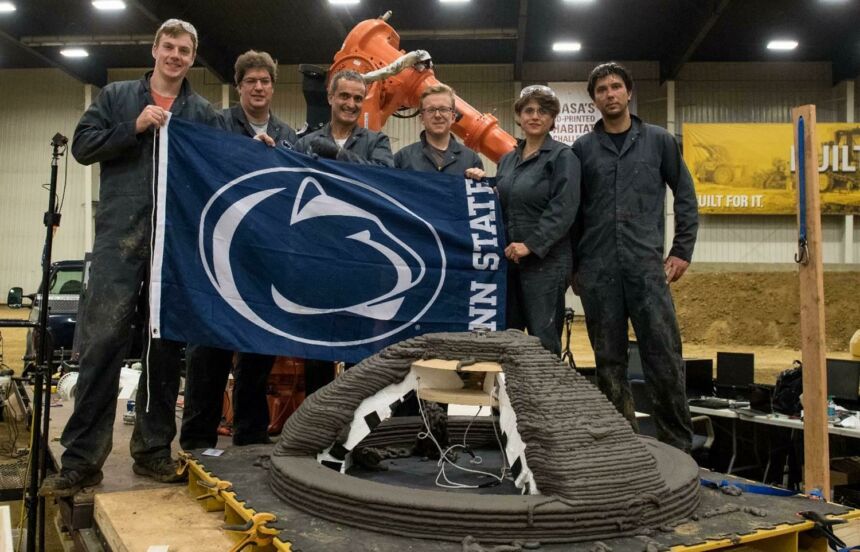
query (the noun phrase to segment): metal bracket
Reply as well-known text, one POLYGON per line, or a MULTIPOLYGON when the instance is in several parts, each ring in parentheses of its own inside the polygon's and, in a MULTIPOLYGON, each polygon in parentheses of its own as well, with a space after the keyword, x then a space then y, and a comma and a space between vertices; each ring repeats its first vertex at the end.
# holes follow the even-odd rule
POLYGON ((222 492, 228 491, 233 485, 228 481, 216 481, 211 484, 199 479, 197 485, 207 490, 204 493, 196 497, 195 500, 200 501, 210 499, 214 499, 220 502, 225 502, 224 498, 221 496, 222 492))
POLYGON ((241 533, 245 535, 229 552, 238 552, 251 545, 262 547, 271 545, 274 538, 279 534, 279 530, 267 526, 267 523, 277 520, 276 516, 270 513, 256 513, 242 525, 226 525, 222 528, 226 531, 241 533))

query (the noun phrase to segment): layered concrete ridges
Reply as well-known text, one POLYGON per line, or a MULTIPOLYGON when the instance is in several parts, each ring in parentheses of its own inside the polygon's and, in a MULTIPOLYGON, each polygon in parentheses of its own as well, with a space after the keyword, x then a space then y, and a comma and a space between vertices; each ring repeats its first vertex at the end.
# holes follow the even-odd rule
MULTIPOLYGON (((546 543, 586 541, 639 534, 647 527, 656 528, 688 516, 698 504, 697 469, 694 464, 680 467, 682 483, 662 497, 647 492, 620 502, 610 491, 591 500, 571 501, 555 496, 529 495, 481 495, 422 490, 369 482, 335 472, 306 457, 277 457, 272 459, 272 468, 278 475, 269 481, 276 494, 296 507, 333 521, 396 535, 459 542, 468 534, 486 542, 503 543, 518 539, 535 540, 546 543)), ((680 451, 672 449, 668 455, 683 456, 680 451)), ((670 447, 654 443, 653 447, 670 447)))
POLYGON ((389 385, 402 381, 411 369, 412 358, 381 353, 370 357, 358 365, 347 371, 333 382, 308 397, 298 410, 290 416, 285 424, 279 441, 273 452, 273 456, 314 456, 335 442, 342 442, 346 436, 341 434, 348 429, 356 409, 362 401, 389 385))
POLYGON ((635 436, 631 427, 598 390, 574 370, 534 343, 536 339, 517 339, 520 344, 503 365, 507 391, 516 414, 519 433, 526 444, 526 458, 541 493, 556 495, 569 500, 583 500, 606 494, 613 495, 620 505, 646 491, 662 496, 668 492, 652 456, 635 436))
MULTIPOLYGON (((635 436, 629 424, 599 391, 576 372, 540 346, 539 340, 515 331, 486 333, 428 334, 393 345, 362 362, 312 396, 289 418, 273 455, 270 485, 277 495, 294 506, 324 518, 382 532, 430 539, 460 541, 468 534, 487 542, 509 542, 515 539, 532 539, 544 542, 571 542, 631 535, 690 516, 699 502, 698 467, 689 456, 668 446, 635 436), (525 457, 541 494, 526 496, 469 494, 423 490, 366 481, 321 466, 313 457, 335 443, 344 443, 357 406, 387 386, 403 382, 415 360, 428 358, 499 362, 503 368, 506 390, 517 419, 517 430, 526 445, 525 457)), ((404 422, 393 421, 381 425, 363 442, 377 446, 401 444, 410 431, 404 422)), ((492 425, 480 421, 476 430, 484 441, 491 436, 492 425)), ((415 422, 413 434, 420 426, 415 422)))

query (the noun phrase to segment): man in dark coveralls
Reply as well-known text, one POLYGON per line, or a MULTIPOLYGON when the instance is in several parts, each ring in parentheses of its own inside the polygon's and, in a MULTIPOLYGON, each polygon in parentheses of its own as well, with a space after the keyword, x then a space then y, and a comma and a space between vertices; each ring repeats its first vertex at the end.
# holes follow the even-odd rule
POLYGON ((176 433, 175 408, 180 376, 181 343, 160 339, 149 339, 147 306, 152 232, 153 186, 153 150, 156 131, 167 122, 167 112, 187 120, 221 127, 221 121, 211 104, 194 92, 185 77, 194 62, 197 46, 197 31, 187 22, 171 18, 158 29, 152 48, 155 69, 138 80, 109 83, 83 115, 73 135, 72 154, 81 164, 101 163, 100 199, 89 281, 77 330, 82 334, 80 369, 74 411, 60 439, 64 447, 61 472, 45 479, 40 492, 44 496, 69 496, 101 481, 103 465, 111 449, 121 365, 131 346, 133 322, 138 309, 145 314, 144 366, 137 392, 137 417, 130 445, 134 472, 164 482, 180 481, 176 463, 171 457, 171 442, 176 433))
POLYGON ((328 100, 331 107, 331 120, 320 129, 304 136, 297 143, 295 149, 300 152, 352 163, 378 165, 388 167, 395 167, 389 139, 384 133, 366 129, 358 125, 361 110, 367 87, 364 78, 361 74, 351 70, 344 70, 333 75, 328 87, 328 100))
POLYGON ((580 213, 574 228, 574 289, 582 299, 588 332, 596 357, 598 386, 636 429, 634 406, 627 377, 628 318, 632 323, 638 341, 648 392, 653 399, 655 423, 660 440, 686 451, 691 449, 692 431, 689 411, 686 400, 680 335, 669 285, 683 276, 692 258, 698 224, 697 201, 690 173, 684 163, 676 140, 664 129, 644 123, 628 111, 634 83, 627 70, 617 63, 606 63, 595 68, 589 77, 588 90, 602 116, 592 131, 576 141, 572 148, 582 163, 582 193, 580 213), (664 207, 667 184, 674 194, 675 234, 671 249, 664 260, 664 207))
MULTIPOLYGON (((366 129, 358 125, 367 88, 364 78, 360 73, 350 70, 343 70, 333 75, 328 88, 328 99, 331 109, 331 121, 320 129, 304 136, 298 140, 294 150, 311 155, 351 163, 395 167, 389 139, 384 133, 366 129)), ((305 367, 306 392, 308 396, 334 379, 333 366, 331 362, 316 360, 306 360, 305 367)))
MULTIPOLYGON (((180 442, 183 449, 210 448, 217 446, 217 430, 222 417, 224 391, 233 362, 233 351, 221 348, 189 344, 186 351, 186 386, 180 442)), ((240 98, 239 104, 222 111, 227 131, 261 140, 271 146, 293 147, 297 139, 295 131, 288 125, 276 117, 270 110, 277 76, 277 65, 269 53, 250 50, 236 58, 234 79, 240 98)), ((234 371, 233 406, 233 444, 238 446, 270 442, 268 432, 270 415, 266 395, 268 377, 275 360, 274 356, 240 351, 234 371)))
POLYGON ((453 89, 443 84, 426 87, 419 100, 420 120, 425 129, 421 132, 419 141, 402 148, 394 155, 395 167, 403 169, 431 172, 439 172, 479 180, 484 178, 483 164, 477 153, 458 142, 451 132, 451 127, 456 117, 455 106, 455 95, 453 89))

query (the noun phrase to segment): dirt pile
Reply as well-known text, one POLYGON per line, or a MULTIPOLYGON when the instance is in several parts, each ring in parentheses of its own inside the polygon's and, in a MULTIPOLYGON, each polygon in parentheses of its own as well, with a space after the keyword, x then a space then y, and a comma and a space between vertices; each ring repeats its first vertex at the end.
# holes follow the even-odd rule
MULTIPOLYGON (((793 272, 697 273, 691 272, 671 287, 673 293, 683 340, 690 343, 711 344, 729 343, 796 348, 800 348, 800 331, 798 274, 793 272)), ((827 350, 847 352, 850 338, 860 326, 860 272, 830 272, 825 274, 825 315, 827 350)))

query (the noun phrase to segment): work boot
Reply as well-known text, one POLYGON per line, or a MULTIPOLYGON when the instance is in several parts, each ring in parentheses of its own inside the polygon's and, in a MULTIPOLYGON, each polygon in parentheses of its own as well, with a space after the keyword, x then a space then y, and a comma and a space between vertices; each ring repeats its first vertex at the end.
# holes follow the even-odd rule
POLYGON ((90 472, 89 473, 72 470, 61 469, 59 473, 51 475, 45 478, 38 492, 39 496, 46 497, 68 497, 80 492, 82 488, 97 485, 102 481, 103 477, 102 471, 90 472))
POLYGON ((143 476, 149 477, 157 481, 165 483, 174 483, 184 481, 187 477, 185 473, 179 473, 179 463, 170 457, 159 457, 157 458, 142 460, 136 460, 132 467, 134 473, 143 476))

